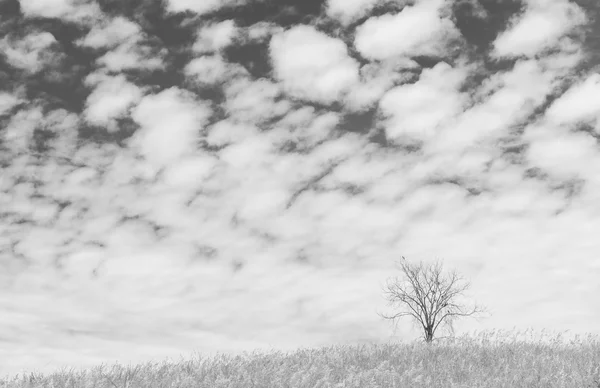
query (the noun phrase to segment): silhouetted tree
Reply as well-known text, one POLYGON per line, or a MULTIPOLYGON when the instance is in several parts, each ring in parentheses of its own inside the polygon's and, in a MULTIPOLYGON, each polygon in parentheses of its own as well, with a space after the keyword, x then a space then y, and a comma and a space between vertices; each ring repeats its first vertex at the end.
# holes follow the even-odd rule
POLYGON ((472 316, 486 311, 482 306, 476 305, 470 308, 459 302, 459 298, 471 285, 454 271, 447 274, 443 274, 443 267, 440 261, 430 264, 410 264, 403 256, 399 266, 403 274, 403 279, 397 277, 389 278, 383 290, 389 306, 395 307, 397 312, 389 315, 378 313, 381 317, 395 321, 404 316, 412 317, 423 330, 425 342, 429 343, 433 341, 436 331, 441 323, 446 324, 452 333, 453 330, 452 323, 456 318, 472 316))

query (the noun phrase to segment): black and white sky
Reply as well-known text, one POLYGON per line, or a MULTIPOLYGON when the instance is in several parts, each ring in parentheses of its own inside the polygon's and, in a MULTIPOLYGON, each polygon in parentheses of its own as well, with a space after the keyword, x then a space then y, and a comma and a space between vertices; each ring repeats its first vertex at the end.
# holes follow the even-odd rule
POLYGON ((206 354, 413 339, 420 333, 406 321, 393 336, 391 326, 376 314, 387 309, 380 285, 398 272, 394 264, 403 254, 410 262, 440 260, 472 281, 468 296, 489 307, 490 318, 457 322, 456 333, 517 327, 600 334, 600 238, 600 66, 600 6, 589 0, 0 0, 0 374, 156 360, 199 352, 206 354))

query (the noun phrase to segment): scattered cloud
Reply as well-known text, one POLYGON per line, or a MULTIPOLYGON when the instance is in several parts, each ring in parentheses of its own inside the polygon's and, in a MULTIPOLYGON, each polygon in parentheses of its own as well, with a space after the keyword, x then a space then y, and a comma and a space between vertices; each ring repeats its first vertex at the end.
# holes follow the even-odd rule
POLYGON ((196 53, 209 53, 221 50, 227 47, 233 43, 238 31, 237 27, 234 20, 228 20, 212 24, 202 28, 199 32, 195 43, 192 48, 196 53))
POLYGON ((527 10, 521 15, 515 16, 512 26, 501 34, 494 43, 494 55, 500 57, 515 57, 522 56, 531 57, 543 50, 554 46, 560 38, 586 22, 586 16, 584 12, 577 4, 563 0, 551 2, 535 0, 528 3, 527 10))
POLYGON ((367 13, 381 0, 327 0, 327 13, 330 17, 338 19, 345 25, 347 25, 359 18, 367 15, 367 13))
MULTIPOLYGON (((518 61, 510 71, 499 72, 489 78, 487 83, 481 85, 481 95, 475 95, 470 108, 446 125, 433 140, 428 148, 433 153, 444 151, 455 152, 461 152, 470 147, 490 146, 494 147, 502 138, 510 138, 515 136, 506 128, 512 128, 521 124, 555 92, 559 82, 565 74, 565 69, 559 66, 548 68, 547 63, 561 62, 559 58, 549 58, 543 61, 527 60, 518 61)), ((576 63, 571 60, 568 64, 576 63)))
POLYGON ((527 152, 527 157, 533 166, 539 168, 557 178, 563 180, 578 179, 595 180, 596 170, 600 161, 598 157, 598 147, 594 138, 585 132, 571 132, 562 128, 558 128, 547 125, 529 128, 525 135, 530 145, 527 152))
POLYGON ((28 109, 22 109, 12 116, 8 124, 4 130, 3 142, 9 149, 22 151, 27 149, 32 141, 33 133, 39 122, 43 121, 43 114, 40 108, 35 106, 28 109))
POLYGON ((115 119, 122 116, 127 113, 127 109, 140 100, 142 96, 142 91, 136 86, 127 81, 124 75, 114 76, 108 76, 103 74, 95 73, 89 75, 86 79, 86 85, 95 87, 94 91, 88 96, 86 103, 86 109, 84 113, 85 118, 91 123, 97 125, 106 126, 111 132, 118 131, 117 123, 115 119))
POLYGON ((162 57, 166 51, 164 48, 155 53, 151 48, 144 43, 144 34, 141 30, 140 26, 123 17, 117 17, 113 19, 107 20, 95 27, 83 38, 78 41, 78 45, 99 49, 108 49, 109 51, 97 59, 97 63, 105 66, 107 70, 115 72, 141 68, 154 69, 163 67, 162 57))
MULTIPOLYGON (((590 30, 588 41, 580 39, 591 12, 566 1, 531 0, 503 26, 498 15, 474 7, 475 16, 488 19, 486 34, 498 37, 491 49, 469 46, 466 29, 446 1, 432 0, 386 2, 373 0, 328 1, 325 6, 271 2, 168 1, 166 11, 124 2, 107 16, 85 1, 28 1, 20 5, 28 20, 14 19, 0 41, 5 66, 0 75, 0 166, 0 329, 7 339, 0 347, 1 373, 145 361, 199 351, 204 354, 389 340, 389 326, 374 314, 385 306, 379 288, 401 255, 416 261, 440 258, 472 280, 472 296, 495 311, 490 320, 458 322, 457 331, 529 327, 590 332, 600 317, 590 298, 600 292, 597 280, 598 179, 598 75, 589 70, 590 46, 599 35, 590 30), (187 37, 177 48, 160 46, 166 32, 187 37), (457 41, 465 50, 446 55, 457 41), (261 8, 260 22, 251 7, 261 8)), ((397 340, 412 340, 418 333, 408 324, 400 326, 397 340)))
POLYGON ((141 33, 141 29, 139 25, 124 17, 119 16, 105 21, 101 24, 94 26, 86 36, 79 41, 80 45, 97 49, 104 48, 112 48, 129 40, 138 38, 141 33))
POLYGON ((251 41, 261 41, 274 35, 283 32, 284 29, 280 26, 276 24, 268 22, 260 21, 262 22, 255 23, 245 29, 245 36, 251 41))
POLYGON ((25 36, 22 40, 10 39, 6 37, 0 41, 0 45, 10 64, 15 67, 27 70, 31 73, 35 73, 43 69, 45 65, 53 61, 55 54, 52 50, 52 46, 56 44, 56 40, 52 34, 47 32, 39 32, 25 36))
POLYGON ((222 83, 238 76, 247 75, 247 71, 240 65, 227 62, 219 55, 206 55, 194 59, 185 66, 184 71, 187 76, 199 83, 208 85, 222 83))
POLYGON ((309 26, 298 26, 273 37, 270 44, 270 54, 273 64, 276 77, 283 82, 286 91, 295 97, 325 103, 331 103, 339 99, 359 81, 358 63, 348 56, 347 48, 343 42, 318 31, 309 26))
POLYGON ((201 15, 217 11, 223 8, 236 6, 244 4, 247 0, 205 0, 200 2, 192 0, 167 0, 167 10, 170 12, 175 12, 192 11, 199 15, 201 15))
POLYGON ((291 103, 284 95, 282 86, 262 78, 254 81, 246 78, 238 78, 226 85, 225 92, 227 99, 224 106, 231 118, 241 122, 250 123, 257 123, 266 121, 286 114, 291 109, 291 103))
POLYGON ((27 17, 33 18, 37 17, 46 18, 58 18, 77 23, 83 23, 87 24, 95 22, 102 13, 96 3, 83 0, 22 0, 20 3, 21 12, 27 17))
POLYGON ((600 74, 590 74, 584 81, 574 85, 568 90, 558 99, 554 102, 547 112, 546 117, 556 124, 571 125, 581 122, 597 122, 600 112, 597 106, 597 102, 600 97, 600 74))
POLYGON ((446 124, 457 115, 463 113, 463 108, 466 102, 464 96, 458 91, 467 74, 465 69, 454 69, 446 63, 441 62, 433 68, 423 71, 420 78, 416 83, 403 85, 391 89, 381 98, 380 105, 382 112, 390 118, 386 126, 386 133, 390 139, 400 139, 404 136, 418 140, 428 141, 438 134, 439 127, 446 124))
POLYGON ((373 60, 383 60, 399 56, 415 56, 419 55, 432 56, 445 56, 447 48, 447 41, 460 36, 451 20, 441 17, 442 0, 427 0, 418 2, 414 5, 404 7, 402 11, 396 14, 386 14, 369 19, 356 28, 355 47, 363 57, 373 60))
POLYGON ((0 92, 0 116, 4 115, 4 114, 9 112, 12 108, 20 102, 20 99, 16 96, 10 93, 2 92, 0 92))
POLYGON ((132 118, 142 127, 132 140, 132 146, 138 147, 143 156, 154 165, 159 166, 170 163, 195 150, 199 133, 211 112, 205 103, 196 100, 191 94, 176 88, 171 88, 154 95, 146 95, 132 111, 132 118))

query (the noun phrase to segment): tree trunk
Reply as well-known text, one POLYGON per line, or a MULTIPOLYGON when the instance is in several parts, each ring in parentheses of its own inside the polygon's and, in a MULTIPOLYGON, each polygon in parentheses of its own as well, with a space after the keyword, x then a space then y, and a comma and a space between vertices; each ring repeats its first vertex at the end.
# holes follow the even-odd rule
POLYGON ((425 339, 427 343, 431 343, 433 340, 433 328, 431 327, 427 327, 425 330, 425 339))

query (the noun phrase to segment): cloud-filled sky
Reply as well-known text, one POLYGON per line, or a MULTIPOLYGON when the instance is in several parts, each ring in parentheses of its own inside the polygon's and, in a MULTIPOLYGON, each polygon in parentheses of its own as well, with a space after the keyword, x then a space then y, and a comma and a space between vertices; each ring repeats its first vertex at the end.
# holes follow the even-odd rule
POLYGON ((409 321, 400 324, 397 332, 376 314, 387 309, 381 288, 388 277, 399 275, 395 262, 403 255, 410 261, 442 259, 472 282, 467 296, 489 308, 490 318, 456 322, 456 333, 517 327, 600 334, 600 259, 600 174, 600 14, 594 0, 131 0, 1 0, 0 5, 0 339, 0 374, 176 358, 196 352, 205 354, 414 339, 419 334, 409 321))

